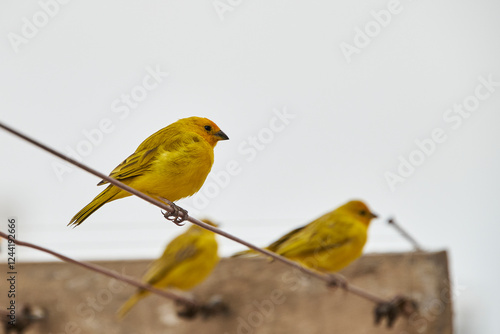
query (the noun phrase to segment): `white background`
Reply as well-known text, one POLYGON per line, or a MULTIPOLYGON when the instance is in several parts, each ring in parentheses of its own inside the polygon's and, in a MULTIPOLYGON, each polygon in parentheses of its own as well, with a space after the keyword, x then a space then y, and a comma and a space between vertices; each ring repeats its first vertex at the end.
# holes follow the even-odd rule
MULTIPOLYGON (((36 1, 21 2, 9 0, 0 3, 0 120, 64 153, 84 147, 83 162, 107 174, 152 133, 180 118, 196 115, 213 119, 231 139, 216 145, 213 172, 197 196, 177 202, 199 218, 210 217, 222 224, 222 228, 261 246, 353 198, 361 198, 383 218, 372 223, 366 251, 406 251, 412 249, 385 221, 393 215, 429 250, 449 250, 455 291, 457 333, 494 333, 499 296, 498 281, 500 171, 500 85, 460 124, 443 119, 451 107, 472 101, 481 77, 500 83, 500 7, 496 1, 401 1, 383 28, 370 13, 388 9, 388 1, 335 2, 331 1, 231 1, 230 10, 220 13, 211 1, 73 1, 53 7, 50 18, 36 1), (391 189, 386 179, 386 172, 397 173, 401 158, 419 157, 417 142, 428 139, 435 128, 441 128, 445 137, 408 177, 391 189), (139 92, 148 67, 169 74, 128 113, 116 112, 122 95, 139 92), (90 146, 84 132, 90 132, 107 118, 112 128, 90 146), (239 173, 218 184, 215 179, 231 161, 238 163, 239 173), (294 116, 269 136, 277 111, 294 116), (348 58, 341 49, 342 42, 360 48, 348 58), (368 45, 360 44, 359 30, 371 29, 368 45), (261 139, 255 155, 248 153, 253 136, 261 139), (19 46, 11 41, 23 37, 23 28, 28 37, 19 46), (28 21, 40 25, 36 32, 26 27, 28 21), (201 208, 202 196, 210 201, 201 208)), ((54 166, 65 166, 56 158, 0 130, 0 202, 1 230, 6 231, 7 216, 18 217, 17 238, 33 242, 79 259, 156 258, 166 242, 182 230, 163 220, 160 210, 134 197, 107 204, 76 229, 65 227, 72 216, 101 190, 95 186, 99 179, 76 168, 57 173, 54 166)), ((43 254, 18 247, 18 258, 23 261, 54 260, 43 254)), ((231 241, 220 239, 222 256, 243 248, 231 241)))

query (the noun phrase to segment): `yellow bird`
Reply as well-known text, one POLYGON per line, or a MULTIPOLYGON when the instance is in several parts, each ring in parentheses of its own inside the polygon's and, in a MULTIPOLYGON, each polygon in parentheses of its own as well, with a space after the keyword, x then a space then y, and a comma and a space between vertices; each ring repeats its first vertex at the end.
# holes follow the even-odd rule
MULTIPOLYGON (((176 237, 168 244, 161 257, 153 262, 143 277, 143 282, 158 288, 173 288, 186 291, 197 285, 207 278, 219 262, 218 249, 218 245, 214 233, 196 225, 192 225, 186 232, 176 237)), ((138 289, 136 293, 125 302, 118 312, 118 316, 122 317, 140 300, 150 294, 150 291, 138 289)), ((208 220, 203 220, 204 222, 213 226, 218 226, 208 220)))
MULTIPOLYGON (((367 239, 367 232, 371 219, 378 217, 369 210, 367 206, 361 201, 351 201, 309 223, 290 232, 268 246, 266 249, 300 263, 306 267, 323 272, 335 272, 341 270, 360 256, 367 239)), ((246 251, 235 254, 237 257, 254 251, 246 251)))
MULTIPOLYGON (((110 176, 140 191, 161 201, 168 200, 172 202, 192 195, 200 189, 209 173, 214 161, 214 154, 213 150, 219 140, 228 140, 228 136, 213 122, 207 118, 191 117, 182 119, 158 131, 149 137, 140 144, 136 151, 120 164, 111 172, 110 176)), ((106 203, 131 195, 131 194, 113 185, 109 186, 97 196, 74 216, 68 225, 78 226, 95 211, 106 203)), ((109 182, 103 180, 97 184, 102 185, 109 182)))

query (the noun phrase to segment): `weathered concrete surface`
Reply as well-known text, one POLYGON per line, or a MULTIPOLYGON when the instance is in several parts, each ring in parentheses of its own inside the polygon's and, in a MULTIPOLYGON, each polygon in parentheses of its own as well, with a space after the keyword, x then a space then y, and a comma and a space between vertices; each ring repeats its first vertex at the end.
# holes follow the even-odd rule
MULTIPOLYGON (((269 261, 263 258, 223 259, 211 277, 191 292, 200 300, 207 300, 216 294, 229 304, 231 314, 205 319, 196 318, 190 321, 177 318, 174 303, 157 296, 151 296, 137 304, 123 321, 116 320, 115 312, 133 291, 132 287, 67 263, 47 263, 17 264, 16 305, 27 303, 45 308, 49 314, 47 319, 32 326, 25 334, 98 333, 168 333, 184 334, 191 333, 243 334, 318 333, 428 333, 445 334, 452 333, 452 310, 446 252, 425 253, 367 254, 341 273, 352 283, 380 297, 391 298, 398 294, 410 296, 419 302, 420 311, 409 319, 399 318, 392 329, 373 325, 373 303, 341 290, 329 288, 323 283, 293 270, 284 264, 269 261)), ((103 266, 139 278, 150 261, 120 261, 116 262, 98 262, 103 266)), ((8 301, 6 284, 1 283, 0 304, 3 310, 8 301)), ((8 272, 6 264, 1 267, 3 273, 8 272)))

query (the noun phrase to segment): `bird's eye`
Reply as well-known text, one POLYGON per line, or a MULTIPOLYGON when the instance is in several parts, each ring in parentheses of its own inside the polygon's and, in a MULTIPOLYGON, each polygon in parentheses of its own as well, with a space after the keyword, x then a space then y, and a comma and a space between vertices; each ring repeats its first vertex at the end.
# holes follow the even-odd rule
POLYGON ((208 125, 204 126, 204 129, 208 131, 211 131, 212 129, 212 127, 208 125))
POLYGON ((361 210, 360 213, 360 215, 364 216, 368 213, 364 210, 361 210))

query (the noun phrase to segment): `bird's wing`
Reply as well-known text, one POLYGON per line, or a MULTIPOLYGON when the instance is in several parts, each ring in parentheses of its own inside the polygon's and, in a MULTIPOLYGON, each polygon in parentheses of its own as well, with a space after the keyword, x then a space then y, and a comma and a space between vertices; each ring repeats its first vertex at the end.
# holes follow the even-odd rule
POLYGON ((329 224, 318 222, 312 223, 298 233, 296 233, 288 240, 281 245, 277 252, 285 256, 294 256, 298 255, 302 256, 311 254, 330 249, 342 247, 353 240, 353 236, 351 232, 353 230, 354 222, 350 219, 336 219, 335 221, 329 224))
MULTIPOLYGON (((147 138, 144 142, 140 144, 136 151, 121 163, 111 172, 109 176, 118 180, 123 180, 141 175, 149 169, 154 160, 153 158, 160 152, 168 151, 168 152, 177 150, 184 145, 200 140, 201 137, 195 134, 188 136, 184 133, 173 133, 169 126, 165 128, 160 130, 156 133, 147 138)), ((100 185, 106 184, 109 182, 102 180, 97 184, 100 185)))
MULTIPOLYGON (((154 148, 146 150, 136 152, 131 155, 121 163, 111 172, 109 176, 113 178, 118 180, 122 180, 141 175, 150 168, 154 157, 158 150, 158 147, 154 147, 154 148)), ((99 185, 107 184, 109 182, 105 180, 101 180, 98 184, 99 185)))
POLYGON ((307 225, 295 229, 291 231, 272 243, 266 248, 269 250, 275 252, 287 241, 295 235, 297 234, 304 229, 307 225))
MULTIPOLYGON (((302 226, 291 231, 272 243, 268 246, 264 249, 266 249, 273 252, 277 252, 278 249, 287 241, 306 227, 307 226, 302 226)), ((230 257, 244 257, 260 255, 257 253, 254 250, 250 249, 249 250, 241 251, 234 254, 230 257)))
POLYGON ((143 278, 144 281, 151 285, 155 284, 166 276, 171 271, 176 267, 188 259, 196 257, 200 252, 198 245, 197 247, 196 237, 192 235, 188 235, 184 234, 172 241, 167 247, 161 257, 153 262, 143 278))

